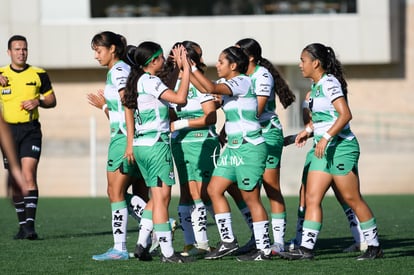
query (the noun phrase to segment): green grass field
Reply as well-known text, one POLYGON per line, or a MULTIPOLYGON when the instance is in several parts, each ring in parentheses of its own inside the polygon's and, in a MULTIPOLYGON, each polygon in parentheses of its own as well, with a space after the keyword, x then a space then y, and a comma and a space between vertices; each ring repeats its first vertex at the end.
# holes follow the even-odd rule
MULTIPOLYGON (((126 261, 97 262, 92 260, 91 255, 105 252, 113 244, 110 223, 110 208, 107 198, 42 198, 39 202, 36 229, 40 237, 39 241, 16 240, 12 238, 17 231, 17 219, 9 199, 4 198, 0 199, 0 226, 2 234, 0 236, 0 274, 178 274, 344 274, 414 274, 414 195, 389 196, 365 196, 377 219, 381 244, 386 258, 372 261, 355 261, 356 253, 342 253, 342 249, 353 243, 345 215, 334 197, 326 197, 324 201, 324 225, 317 244, 316 258, 312 261, 288 261, 277 258, 263 262, 238 262, 231 256, 215 261, 200 260, 187 264, 160 264, 158 256, 151 262, 140 262, 134 259, 126 261)), ((249 231, 236 207, 232 203, 233 215, 233 227, 240 244, 243 245, 250 237, 249 231)), ((297 197, 286 197, 288 220, 285 240, 292 238, 295 230, 297 197)), ((131 218, 128 227, 128 248, 132 253, 137 237, 137 222, 131 218)), ((213 220, 209 217, 208 232, 211 244, 215 245, 220 238, 213 220)), ((183 248, 182 232, 177 229, 174 240, 174 247, 178 252, 183 248)), ((172 198, 170 215, 177 219, 176 209, 177 205, 177 198, 172 198)))

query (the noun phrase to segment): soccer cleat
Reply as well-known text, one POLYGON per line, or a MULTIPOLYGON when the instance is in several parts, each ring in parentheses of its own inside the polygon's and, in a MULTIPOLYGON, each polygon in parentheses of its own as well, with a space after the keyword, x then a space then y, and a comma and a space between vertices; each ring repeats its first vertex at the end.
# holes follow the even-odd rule
POLYGON ((264 251, 257 249, 246 254, 242 255, 236 257, 237 261, 258 261, 271 260, 272 253, 269 250, 269 254, 264 251))
POLYGON ((217 248, 214 249, 205 255, 204 259, 218 259, 230 254, 231 253, 237 250, 239 247, 236 239, 235 239, 231 242, 225 242, 221 241, 218 245, 217 248))
POLYGON ((19 230, 15 236, 14 237, 15 240, 20 239, 36 240, 38 239, 38 235, 35 231, 34 229, 28 228, 20 225, 19 230))
POLYGON ((344 249, 343 252, 365 252, 367 250, 368 246, 366 242, 364 241, 365 242, 358 243, 354 243, 350 246, 344 249))
POLYGON ((271 253, 272 255, 276 255, 281 252, 284 252, 285 250, 284 245, 279 243, 275 243, 270 247, 271 249, 271 253))
POLYGON ((186 245, 185 245, 182 252, 181 251, 181 255, 185 256, 187 255, 183 255, 183 253, 186 254, 188 254, 189 251, 195 248, 195 245, 193 244, 188 244, 186 245))
POLYGON ((140 260, 141 261, 151 261, 152 259, 152 257, 149 251, 149 247, 145 248, 140 244, 137 244, 134 251, 134 257, 140 260))
POLYGON ((236 250, 234 254, 237 255, 241 255, 246 254, 252 251, 255 251, 256 249, 256 243, 254 235, 252 235, 249 241, 244 245, 236 250))
POLYGON ((368 246, 367 250, 361 255, 356 258, 358 260, 372 260, 383 257, 383 251, 380 246, 368 246))
POLYGON ((30 240, 36 240, 38 239, 38 235, 35 231, 34 229, 26 228, 25 230, 24 228, 25 234, 24 238, 30 240))
POLYGON ((284 259, 293 260, 311 260, 315 257, 314 256, 311 250, 302 246, 297 249, 291 251, 279 252, 279 256, 284 259))
POLYGON ((25 239, 26 233, 23 226, 21 226, 20 225, 19 230, 13 238, 14 239, 16 240, 21 239, 25 239))
POLYGON ((195 245, 188 245, 186 247, 185 245, 183 252, 181 252, 181 255, 186 257, 191 256, 198 258, 202 258, 208 253, 212 251, 212 248, 210 247, 206 248, 202 248, 195 245), (191 248, 189 247, 191 246, 191 248))
POLYGON ((162 253, 160 257, 161 262, 166 263, 185 263, 190 262, 193 260, 189 257, 185 257, 179 254, 179 253, 175 253, 171 256, 169 257, 165 257, 162 253))
POLYGON ((128 260, 129 256, 128 252, 126 251, 120 251, 116 249, 112 248, 111 247, 108 251, 102 254, 96 255, 93 256, 92 259, 97 261, 116 260, 128 260))

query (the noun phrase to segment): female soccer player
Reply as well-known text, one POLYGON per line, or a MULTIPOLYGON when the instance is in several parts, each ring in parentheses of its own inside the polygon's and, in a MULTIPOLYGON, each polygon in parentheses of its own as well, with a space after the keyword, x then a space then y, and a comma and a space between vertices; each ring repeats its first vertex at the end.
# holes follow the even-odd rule
MULTIPOLYGON (((156 43, 147 40, 128 52, 133 64, 128 78, 124 101, 126 107, 128 136, 127 157, 130 162, 136 161, 147 185, 150 189, 152 195, 141 220, 141 227, 145 226, 151 229, 153 222, 153 228, 161 248, 161 262, 183 263, 187 260, 179 254, 175 253, 172 244, 172 234, 169 219, 168 208, 171 197, 171 186, 175 183, 172 159, 169 141, 170 126, 169 113, 169 103, 183 104, 187 102, 190 73, 190 68, 185 49, 181 47, 173 48, 173 54, 179 68, 183 70, 180 87, 176 92, 166 86, 156 74, 163 69, 164 62, 163 49, 156 43)), ((146 258, 149 248, 145 237, 140 243, 142 251, 136 251, 138 258, 146 258)))
POLYGON ((216 222, 220 235, 221 241, 217 248, 207 254, 204 259, 217 259, 229 254, 238 249, 238 244, 232 229, 230 208, 224 193, 230 185, 237 183, 243 198, 251 212, 257 249, 255 255, 241 255, 237 259, 241 261, 246 260, 259 260, 270 259, 271 251, 270 246, 268 217, 260 198, 260 190, 267 154, 267 148, 265 140, 261 134, 261 127, 257 118, 257 100, 253 90, 251 79, 245 75, 248 65, 248 58, 241 48, 232 46, 223 50, 219 57, 216 65, 218 77, 222 79, 222 83, 213 83, 195 68, 193 75, 199 82, 201 86, 200 91, 204 93, 209 93, 222 95, 223 101, 223 109, 226 119, 224 126, 227 137, 226 147, 220 156, 208 187, 208 193, 212 201, 216 222))
POLYGON ((271 219, 274 241, 272 245, 272 250, 274 254, 284 250, 284 237, 286 222, 286 212, 284 199, 282 195, 280 184, 280 170, 283 145, 284 140, 282 126, 276 113, 276 94, 285 109, 295 101, 295 96, 276 68, 266 59, 262 57, 262 50, 260 45, 256 40, 249 38, 238 40, 236 46, 241 48, 249 57, 249 65, 246 73, 251 77, 254 87, 254 92, 257 96, 259 121, 262 127, 262 132, 267 144, 268 152, 265 171, 263 175, 264 188, 269 199, 271 210, 271 219))
POLYGON ((127 203, 125 197, 125 193, 131 179, 130 175, 134 175, 139 178, 139 171, 132 165, 128 165, 124 156, 126 148, 127 135, 124 109, 122 105, 122 99, 124 95, 127 79, 130 72, 130 66, 124 62, 126 47, 126 39, 120 35, 109 31, 105 31, 95 35, 92 39, 91 46, 95 53, 95 59, 103 66, 109 69, 103 94, 99 93, 95 94, 91 93, 87 95, 90 104, 103 110, 109 119, 111 132, 111 138, 108 151, 107 172, 107 191, 111 205, 112 213, 112 229, 114 241, 114 246, 104 253, 99 255, 94 255, 92 258, 99 261, 110 260, 127 260, 129 257, 126 246, 127 223, 128 217, 127 203))
MULTIPOLYGON (((204 202, 208 202, 207 185, 211 177, 215 161, 220 149, 218 138, 215 128, 215 124, 217 119, 215 98, 211 95, 200 93, 191 82, 186 105, 171 104, 173 122, 171 124, 172 137, 171 141, 172 151, 180 182, 180 199, 178 209, 180 224, 183 230, 185 244, 182 255, 201 257, 210 251, 207 233, 207 210, 204 202)), ((168 58, 162 74, 166 79, 165 83, 171 83, 170 88, 179 89, 182 74, 173 58, 168 58)), ((181 45, 185 47, 188 56, 194 63, 198 70, 203 71, 206 66, 203 62, 201 46, 192 41, 182 41, 181 45)))
MULTIPOLYGON (((313 250, 322 225, 322 213, 321 202, 332 182, 344 200, 356 214, 368 245, 368 249, 356 259, 360 260, 375 259, 383 256, 383 252, 379 244, 376 221, 371 210, 360 194, 358 170, 358 162, 360 151, 358 142, 349 125, 352 115, 348 105, 347 96, 347 84, 343 75, 341 63, 337 59, 332 48, 319 43, 314 43, 305 47, 301 54, 300 68, 304 77, 312 80, 311 92, 309 102, 312 120, 314 137, 314 146, 311 150, 313 154, 310 163, 307 178, 305 194, 306 208, 301 245, 298 249, 288 252, 280 252, 281 258, 294 259, 312 259, 314 255, 313 250)), ((304 130, 296 136, 295 144, 301 147, 309 136, 311 131, 304 130)))

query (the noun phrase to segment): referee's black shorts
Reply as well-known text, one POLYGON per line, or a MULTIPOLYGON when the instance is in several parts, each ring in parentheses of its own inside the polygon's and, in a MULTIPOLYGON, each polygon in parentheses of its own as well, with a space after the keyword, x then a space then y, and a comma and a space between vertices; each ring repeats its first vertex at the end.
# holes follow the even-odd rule
MULTIPOLYGON (((41 154, 42 138, 41 123, 37 120, 25 123, 8 124, 13 138, 15 143, 18 160, 24 157, 30 157, 39 160, 41 154)), ((3 155, 4 168, 8 170, 8 162, 7 158, 3 155)))

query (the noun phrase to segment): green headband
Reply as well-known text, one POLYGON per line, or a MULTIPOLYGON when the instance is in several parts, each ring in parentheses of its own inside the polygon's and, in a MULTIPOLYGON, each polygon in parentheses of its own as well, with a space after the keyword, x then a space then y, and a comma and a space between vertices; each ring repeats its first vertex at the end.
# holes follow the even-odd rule
POLYGON ((153 60, 159 56, 163 52, 162 49, 160 49, 152 55, 145 63, 144 66, 146 66, 153 60))

